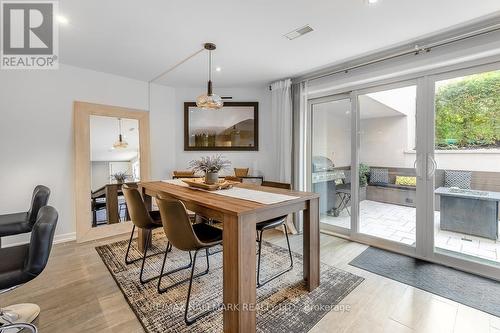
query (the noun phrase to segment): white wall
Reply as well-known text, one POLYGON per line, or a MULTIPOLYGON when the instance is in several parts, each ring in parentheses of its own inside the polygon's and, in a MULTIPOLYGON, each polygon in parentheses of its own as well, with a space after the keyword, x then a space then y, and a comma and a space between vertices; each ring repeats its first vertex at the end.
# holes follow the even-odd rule
POLYGON ((359 156, 360 162, 373 166, 400 167, 407 167, 404 152, 409 150, 407 138, 408 128, 408 117, 404 116, 397 116, 395 117, 387 117, 368 119, 362 119, 360 122, 360 147, 359 156))
MULTIPOLYGON (((175 169, 186 170, 190 161, 204 155, 210 155, 219 153, 223 155, 232 162, 232 167, 250 168, 249 173, 263 175, 270 180, 276 180, 277 173, 274 167, 273 154, 274 145, 272 143, 271 112, 271 94, 267 87, 259 88, 220 88, 214 87, 214 92, 222 96, 230 96, 234 98, 230 101, 239 102, 247 102, 255 101, 259 102, 259 151, 251 152, 188 152, 184 151, 184 102, 191 102, 195 101, 196 97, 203 93, 206 87, 198 88, 184 88, 176 89, 175 116, 176 116, 175 137, 176 141, 175 148, 175 169)), ((226 172, 233 174, 232 168, 226 172)), ((172 170, 167 170, 171 173, 172 170)))
POLYGON ((99 161, 95 161, 91 162, 91 183, 92 191, 94 191, 99 188, 109 183, 109 177, 110 179, 109 170, 109 162, 99 161))
POLYGON ((350 114, 346 114, 350 108, 350 103, 343 100, 319 104, 315 105, 312 114, 313 125, 312 130, 312 142, 313 156, 323 156, 332 160, 336 167, 343 167, 351 165, 351 119, 350 114))
MULTIPOLYGON (((3 190, 0 194, 0 214, 27 211, 34 185, 44 184, 50 187, 52 191, 50 202, 59 212, 59 220, 56 232, 56 241, 74 237, 75 225, 74 193, 73 104, 74 100, 148 110, 148 94, 147 83, 122 77, 65 65, 61 65, 59 70, 35 71, 0 71, 0 180, 3 190)), ((183 151, 183 101, 193 101, 204 89, 177 89, 153 84, 151 92, 150 132, 151 142, 151 174, 153 179, 169 178, 173 170, 186 168, 188 161, 203 154, 194 152, 188 153, 183 151)), ((260 152, 224 153, 237 166, 248 166, 272 179, 273 171, 270 113, 270 93, 264 88, 216 89, 219 94, 233 96, 235 101, 259 101, 260 111, 260 152)), ((3 238, 3 244, 15 243, 29 239, 27 235, 3 238)))

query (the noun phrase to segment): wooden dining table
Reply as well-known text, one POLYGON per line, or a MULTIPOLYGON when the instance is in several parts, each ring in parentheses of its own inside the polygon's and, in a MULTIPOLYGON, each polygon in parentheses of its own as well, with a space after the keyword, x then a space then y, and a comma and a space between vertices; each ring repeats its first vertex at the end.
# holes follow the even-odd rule
MULTIPOLYGON (((307 290, 312 291, 320 285, 320 252, 319 229, 319 194, 307 192, 294 191, 249 184, 240 184, 236 185, 244 188, 281 194, 297 197, 293 199, 273 204, 265 204, 192 189, 174 184, 158 181, 152 182, 141 182, 139 186, 147 206, 151 209, 152 199, 159 194, 180 200, 186 205, 187 209, 203 216, 223 223, 223 318, 224 332, 256 332, 256 223, 292 213, 303 211, 303 275, 307 290)), ((138 243, 139 250, 143 252, 148 233, 144 230, 139 230, 138 243)))

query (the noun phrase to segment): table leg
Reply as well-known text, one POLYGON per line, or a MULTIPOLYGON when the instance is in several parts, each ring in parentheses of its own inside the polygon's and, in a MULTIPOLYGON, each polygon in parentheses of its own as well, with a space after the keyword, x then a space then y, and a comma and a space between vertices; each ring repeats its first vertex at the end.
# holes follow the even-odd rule
POLYGON ((239 332, 256 332, 256 313, 255 311, 256 299, 256 221, 254 215, 242 216, 239 217, 227 215, 224 216, 223 245, 223 290, 224 312, 223 316, 224 328, 224 332, 238 333, 239 332))
POLYGON ((118 205, 118 199, 117 190, 116 186, 106 186, 106 206, 107 220, 108 224, 114 224, 119 222, 118 205))
POLYGON ((319 225, 319 198, 308 200, 307 208, 303 213, 304 218, 303 237, 303 272, 304 280, 306 280, 308 290, 311 291, 320 285, 320 248, 319 225))
MULTIPOLYGON (((148 238, 148 230, 143 229, 141 228, 137 228, 138 230, 138 237, 137 239, 138 249, 140 253, 144 253, 146 246, 148 238)), ((143 200, 148 211, 152 211, 152 200, 151 196, 147 195, 144 190, 144 188, 142 188, 142 194, 143 200)))

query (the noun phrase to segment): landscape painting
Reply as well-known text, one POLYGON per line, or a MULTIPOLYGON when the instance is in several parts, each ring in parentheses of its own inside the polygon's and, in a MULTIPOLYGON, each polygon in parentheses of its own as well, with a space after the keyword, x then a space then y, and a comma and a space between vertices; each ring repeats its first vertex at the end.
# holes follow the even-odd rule
POLYGON ((223 150, 254 151, 258 150, 258 102, 225 102, 223 108, 216 110, 209 110, 198 108, 194 102, 186 102, 184 106, 185 110, 185 136, 184 145, 185 150, 223 150))

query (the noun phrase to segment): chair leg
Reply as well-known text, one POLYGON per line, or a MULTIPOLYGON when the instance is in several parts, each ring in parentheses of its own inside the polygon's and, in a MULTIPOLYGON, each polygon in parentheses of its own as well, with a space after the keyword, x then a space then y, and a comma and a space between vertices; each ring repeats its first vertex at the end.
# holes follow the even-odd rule
POLYGON ((190 318, 188 316, 190 299, 191 295, 192 287, 192 283, 194 278, 207 274, 209 270, 209 257, 208 248, 206 248, 207 267, 206 271, 198 274, 194 275, 196 261, 197 255, 199 250, 195 251, 193 261, 189 282, 188 293, 185 308, 184 318, 185 322, 188 326, 192 324, 202 317, 207 315, 216 310, 217 309, 210 309, 196 315, 190 318))
MULTIPOLYGON (((143 259, 144 258, 138 258, 130 260, 128 257, 129 257, 129 254, 133 237, 135 230, 135 225, 133 225, 133 228, 130 236, 128 245, 125 258, 125 263, 128 265, 143 259)), ((164 251, 160 251, 160 252, 153 253, 148 255, 146 258, 152 257, 155 256, 162 254, 164 254, 164 251)), ((172 249, 171 248, 167 250, 169 251, 172 249)))
POLYGON ((135 225, 133 225, 133 228, 130 237, 126 253, 125 259, 125 263, 128 265, 138 260, 138 259, 130 261, 128 258, 129 253, 133 237, 135 230, 135 225))
POLYGON ((185 279, 174 283, 166 287, 162 288, 161 287, 162 277, 166 276, 185 269, 190 268, 193 263, 193 259, 190 251, 188 252, 190 257, 190 261, 189 264, 178 268, 173 269, 165 273, 164 272, 165 265, 167 257, 168 252, 170 252, 168 249, 172 249, 172 244, 171 246, 170 241, 167 245, 167 250, 164 257, 160 274, 157 286, 157 290, 160 294, 164 293, 170 289, 183 283, 188 281, 190 279, 185 279))
POLYGON ((260 273, 261 257, 262 239, 263 230, 259 232, 258 233, 258 241, 257 239, 258 245, 258 254, 257 271, 257 289, 260 285, 260 273))
POLYGON ((293 258, 289 241, 288 232, 288 231, 287 227, 285 222, 284 226, 285 236, 286 238, 289 255, 290 261, 290 266, 284 270, 268 278, 263 281, 260 281, 261 252, 262 242, 262 235, 264 230, 261 231, 259 239, 258 261, 257 276, 257 288, 259 288, 264 285, 271 281, 292 270, 293 266, 293 258))
POLYGON ((140 281, 143 285, 144 284, 157 277, 147 279, 145 280, 143 279, 143 275, 145 263, 147 256, 147 252, 149 248, 150 242, 151 242, 152 230, 150 230, 149 229, 145 247, 143 256, 142 261, 140 273, 140 281))

